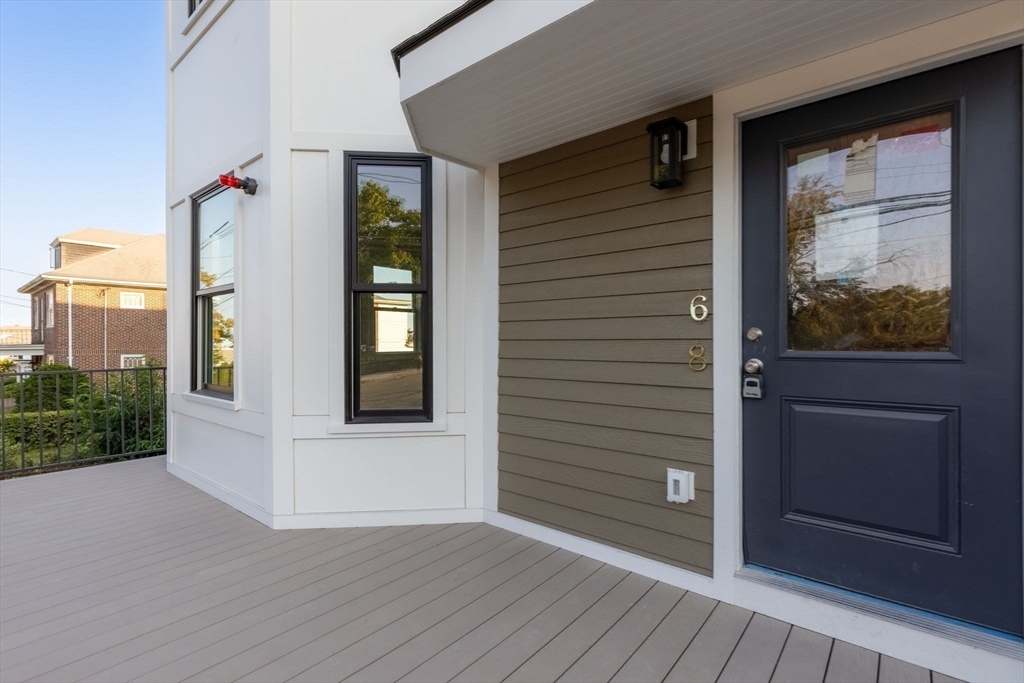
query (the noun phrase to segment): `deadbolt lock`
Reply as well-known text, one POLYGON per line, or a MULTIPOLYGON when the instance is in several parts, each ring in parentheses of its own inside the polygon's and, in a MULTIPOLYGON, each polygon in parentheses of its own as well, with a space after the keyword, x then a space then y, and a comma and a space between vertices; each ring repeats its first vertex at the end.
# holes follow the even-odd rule
POLYGON ((746 332, 746 337, 748 341, 754 342, 758 341, 762 336, 762 330, 756 327, 750 327, 746 332))

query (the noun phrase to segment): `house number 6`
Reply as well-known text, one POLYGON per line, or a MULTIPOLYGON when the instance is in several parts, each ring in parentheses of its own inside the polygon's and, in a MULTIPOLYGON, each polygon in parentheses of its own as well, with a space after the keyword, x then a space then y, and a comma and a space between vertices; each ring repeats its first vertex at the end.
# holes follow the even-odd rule
POLYGON ((690 314, 692 319, 697 322, 701 322, 705 320, 708 314, 708 308, 704 303, 708 298, 699 293, 691 300, 690 307, 690 314))

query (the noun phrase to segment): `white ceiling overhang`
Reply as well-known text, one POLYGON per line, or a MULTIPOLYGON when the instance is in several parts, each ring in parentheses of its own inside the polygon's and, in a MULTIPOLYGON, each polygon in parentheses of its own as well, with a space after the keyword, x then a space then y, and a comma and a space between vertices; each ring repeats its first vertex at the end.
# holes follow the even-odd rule
POLYGON ((495 0, 415 48, 401 57, 401 99, 409 125, 420 150, 478 168, 510 160, 648 115, 762 77, 989 5, 998 0, 715 0, 566 0, 540 3, 527 0, 495 0))

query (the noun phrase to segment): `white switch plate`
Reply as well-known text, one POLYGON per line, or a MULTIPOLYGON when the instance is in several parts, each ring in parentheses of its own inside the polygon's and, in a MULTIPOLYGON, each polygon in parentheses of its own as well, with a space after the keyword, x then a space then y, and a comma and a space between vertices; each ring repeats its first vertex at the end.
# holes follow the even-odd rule
POLYGON ((695 476, 693 472, 667 468, 667 499, 669 502, 682 503, 686 503, 695 498, 695 493, 694 482, 695 476))
POLYGON ((685 160, 693 159, 697 157, 697 120, 691 120, 685 122, 687 130, 687 152, 682 158, 685 160))

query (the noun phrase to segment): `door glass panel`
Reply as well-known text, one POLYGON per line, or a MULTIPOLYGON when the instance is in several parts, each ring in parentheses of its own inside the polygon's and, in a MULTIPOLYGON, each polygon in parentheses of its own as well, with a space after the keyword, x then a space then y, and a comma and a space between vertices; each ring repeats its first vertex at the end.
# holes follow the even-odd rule
POLYGON ((886 351, 931 352, 950 351, 952 148, 952 115, 946 111, 789 147, 787 151, 787 331, 789 349, 811 351, 886 351))
POLYGON ((421 167, 415 166, 358 165, 357 227, 357 261, 358 281, 362 283, 422 283, 422 220, 421 167))

